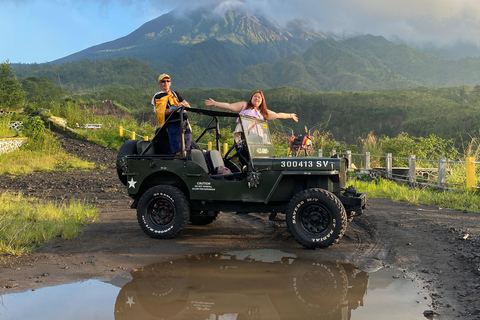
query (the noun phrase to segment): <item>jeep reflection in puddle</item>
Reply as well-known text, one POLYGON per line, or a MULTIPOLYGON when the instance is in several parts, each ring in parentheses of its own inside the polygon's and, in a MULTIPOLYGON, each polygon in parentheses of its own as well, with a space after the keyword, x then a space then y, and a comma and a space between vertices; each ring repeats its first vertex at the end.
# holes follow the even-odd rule
POLYGON ((331 262, 302 260, 286 256, 266 262, 264 255, 261 262, 252 255, 242 256, 242 252, 227 254, 209 254, 189 256, 183 259, 152 264, 132 271, 133 280, 122 287, 115 305, 115 319, 190 319, 225 320, 258 319, 350 319, 351 311, 362 305, 366 292, 368 281, 367 273, 358 271, 354 265, 331 262))

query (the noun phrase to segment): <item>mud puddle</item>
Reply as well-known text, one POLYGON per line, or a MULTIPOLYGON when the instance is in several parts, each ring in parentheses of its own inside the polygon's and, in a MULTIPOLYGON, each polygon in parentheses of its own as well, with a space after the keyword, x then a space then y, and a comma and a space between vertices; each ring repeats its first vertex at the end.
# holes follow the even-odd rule
POLYGON ((353 265, 327 261, 308 260, 276 250, 251 250, 247 251, 231 251, 225 254, 208 254, 188 256, 182 259, 164 261, 148 265, 116 277, 108 281, 93 280, 39 289, 35 291, 0 296, 0 319, 8 320, 45 319, 113 319, 117 320, 156 319, 187 319, 218 320, 265 319, 334 319, 342 320, 385 319, 425 319, 423 312, 429 309, 430 299, 415 282, 407 278, 399 269, 383 268, 374 272, 364 272, 353 265))

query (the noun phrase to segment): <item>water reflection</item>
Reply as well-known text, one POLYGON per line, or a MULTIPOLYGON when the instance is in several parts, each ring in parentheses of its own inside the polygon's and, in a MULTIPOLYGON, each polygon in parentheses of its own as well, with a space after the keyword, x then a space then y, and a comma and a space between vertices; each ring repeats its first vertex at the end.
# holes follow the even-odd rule
POLYGON ((279 251, 271 250, 245 253, 239 252, 231 252, 227 254, 207 254, 190 256, 182 259, 151 264, 131 272, 132 280, 123 286, 118 295, 115 305, 115 320, 157 319, 190 319, 223 320, 262 319, 335 319, 342 320, 351 319, 351 311, 362 305, 366 294, 369 277, 367 273, 357 270, 355 266, 333 262, 299 259, 279 251))

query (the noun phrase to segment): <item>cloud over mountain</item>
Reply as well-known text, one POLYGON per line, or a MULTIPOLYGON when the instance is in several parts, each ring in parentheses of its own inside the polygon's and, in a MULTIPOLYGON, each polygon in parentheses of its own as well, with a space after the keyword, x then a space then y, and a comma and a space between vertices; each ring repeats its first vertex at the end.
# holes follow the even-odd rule
MULTIPOLYGON (((381 35, 387 38, 399 38, 412 43, 428 43, 447 44, 459 41, 472 42, 480 44, 477 33, 480 28, 480 2, 476 0, 400 0, 339 0, 335 1, 321 0, 210 0, 200 2, 195 0, 181 0, 176 2, 182 11, 196 8, 207 5, 220 14, 234 7, 240 7, 250 11, 255 14, 261 14, 281 25, 291 20, 298 19, 307 20, 317 31, 341 34, 370 34, 381 35)), ((154 6, 160 6, 167 1, 155 1, 147 0, 154 6)))

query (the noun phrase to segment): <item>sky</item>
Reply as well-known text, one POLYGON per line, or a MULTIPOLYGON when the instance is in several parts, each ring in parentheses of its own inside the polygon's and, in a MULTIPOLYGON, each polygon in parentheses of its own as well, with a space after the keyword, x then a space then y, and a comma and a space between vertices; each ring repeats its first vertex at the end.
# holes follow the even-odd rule
POLYGON ((159 0, 0 0, 0 62, 8 61, 12 63, 43 63, 64 57, 95 45, 114 40, 127 35, 145 23, 180 6, 180 11, 213 2, 217 5, 215 10, 220 13, 233 6, 243 6, 254 12, 261 13, 280 24, 293 19, 304 19, 318 31, 340 34, 370 34, 383 36, 389 39, 401 39, 410 44, 431 44, 448 45, 459 41, 480 44, 480 0, 474 0, 175 0, 171 1, 159 0))

